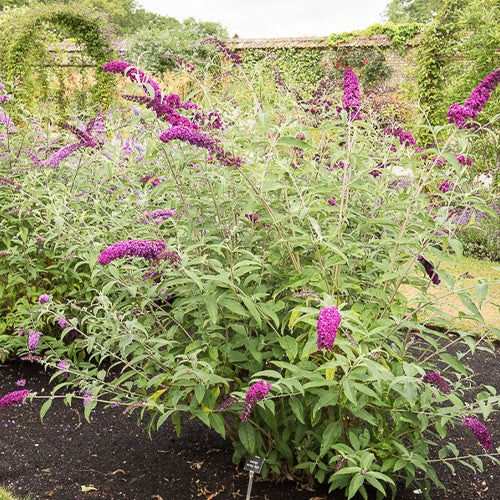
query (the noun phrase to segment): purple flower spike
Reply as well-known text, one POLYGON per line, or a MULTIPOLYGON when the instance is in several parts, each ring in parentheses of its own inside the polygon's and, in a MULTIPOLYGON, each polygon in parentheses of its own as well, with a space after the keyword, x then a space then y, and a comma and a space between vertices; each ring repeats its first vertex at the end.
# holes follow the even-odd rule
POLYGON ((165 251, 167 247, 166 243, 161 240, 150 241, 148 240, 124 240, 115 243, 101 252, 98 258, 98 262, 102 265, 106 265, 115 259, 127 256, 135 256, 142 257, 149 260, 158 260, 165 251))
POLYGON ((431 372, 426 374, 422 379, 423 382, 434 386, 438 389, 445 394, 450 394, 451 390, 447 383, 441 375, 437 372, 431 372))
POLYGON ((359 82, 356 75, 351 68, 347 68, 345 71, 343 83, 344 87, 344 92, 342 100, 342 106, 348 113, 350 120, 361 120, 361 115, 359 110, 360 104, 359 82))
POLYGON ((24 390, 19 390, 11 392, 3 396, 0 400, 0 410, 6 407, 18 404, 23 404, 26 400, 29 394, 30 390, 22 389, 24 390))
POLYGON ((488 430, 484 425, 484 424, 474 417, 465 417, 462 422, 462 425, 470 430, 476 437, 481 445, 488 451, 492 451, 493 447, 492 440, 491 436, 488 430))
POLYGON ((172 217, 176 213, 176 209, 159 209, 152 212, 145 213, 143 218, 144 222, 151 221, 156 223, 160 223, 172 217))
POLYGON ((251 386, 248 391, 245 397, 244 407, 240 416, 241 422, 246 422, 248 418, 252 413, 258 401, 263 400, 265 395, 269 392, 272 383, 267 383, 261 380, 251 386))
POLYGON ((33 331, 29 331, 28 334, 28 350, 33 351, 37 349, 41 335, 41 333, 33 331))
POLYGON ((70 326, 70 324, 67 320, 65 316, 63 316, 56 319, 56 320, 61 329, 64 329, 70 326))
POLYGON ((451 105, 447 114, 449 123, 454 123, 460 129, 468 125, 466 122, 471 117, 474 121, 481 111, 500 81, 500 70, 496 70, 485 78, 474 90, 462 106, 456 103, 451 105))
POLYGON ((215 146, 215 140, 205 135, 199 133, 189 127, 179 125, 177 126, 173 126, 164 131, 159 137, 161 141, 166 143, 176 139, 188 142, 192 145, 210 150, 215 146))
POLYGON ((58 370, 62 371, 61 375, 65 378, 68 378, 69 374, 67 371, 68 365, 70 364, 66 361, 63 360, 58 362, 57 367, 58 370))
POLYGON ((49 302, 50 300, 50 296, 47 294, 41 294, 38 299, 38 302, 41 304, 45 304, 49 302))
POLYGON ((330 307, 326 307, 321 310, 318 317, 317 326, 317 344, 319 350, 324 348, 330 351, 333 346, 341 319, 340 313, 337 307, 332 306, 330 307))
POLYGON ((436 285, 440 284, 440 280, 436 271, 432 263, 427 260, 421 255, 419 255, 417 259, 420 264, 422 264, 428 276, 432 281, 432 283, 436 285))

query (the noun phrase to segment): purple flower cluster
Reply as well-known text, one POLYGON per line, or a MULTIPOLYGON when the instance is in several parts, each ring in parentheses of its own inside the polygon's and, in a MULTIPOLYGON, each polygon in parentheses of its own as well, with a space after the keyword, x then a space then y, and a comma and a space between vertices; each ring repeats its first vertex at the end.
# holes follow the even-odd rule
POLYGON ((350 120, 361 120, 361 115, 359 110, 360 106, 360 95, 358 78, 349 66, 345 71, 343 83, 344 91, 342 101, 342 106, 348 113, 350 120))
POLYGON ((41 333, 32 330, 28 332, 28 348, 31 352, 37 349, 41 335, 41 333))
POLYGON ((261 216, 257 214, 252 213, 249 213, 245 214, 245 216, 247 219, 253 223, 257 222, 260 218, 261 216))
POLYGON ((318 316, 317 325, 317 345, 318 349, 326 349, 329 351, 332 349, 338 330, 341 320, 341 316, 338 308, 334 306, 326 307, 321 310, 318 316))
POLYGON ((61 375, 65 378, 68 378, 69 376, 67 369, 69 365, 70 364, 66 361, 62 360, 58 362, 57 366, 56 366, 58 370, 62 371, 61 375))
POLYGON ((0 410, 7 407, 18 404, 23 404, 26 400, 29 395, 30 391, 25 389, 19 390, 11 392, 3 396, 0 400, 0 410))
POLYGON ((160 223, 170 218, 176 213, 176 209, 159 209, 152 212, 144 213, 143 219, 145 222, 152 221, 156 223, 160 223))
POLYGON ((400 143, 401 144, 407 147, 416 145, 416 141, 410 132, 405 131, 401 129, 395 129, 388 127, 384 129, 384 133, 391 135, 399 139, 400 143))
POLYGON ((180 125, 181 126, 172 126, 160 134, 159 138, 161 141, 166 143, 176 139, 188 142, 192 145, 210 150, 212 150, 215 144, 215 140, 188 127, 180 125))
POLYGON ((101 111, 97 116, 91 119, 85 126, 83 130, 68 124, 64 124, 64 127, 78 137, 78 142, 69 144, 63 147, 54 153, 46 160, 42 160, 34 153, 30 151, 28 154, 36 166, 40 168, 48 166, 55 170, 61 162, 81 148, 90 148, 99 147, 104 144, 105 136, 104 120, 101 111))
POLYGON ((452 183, 448 180, 443 180, 438 187, 438 190, 443 191, 441 192, 445 193, 451 190, 452 186, 452 183))
POLYGON ((417 261, 421 264, 422 264, 428 276, 432 281, 433 284, 437 285, 441 282, 436 271, 432 263, 427 260, 421 255, 417 256, 417 261))
POLYGON ((436 371, 434 372, 429 372, 422 378, 422 382, 432 385, 439 389, 439 390, 445 394, 450 394, 451 390, 444 378, 436 371))
POLYGON ((465 417, 462 422, 462 425, 470 430, 476 437, 481 445, 488 451, 492 451, 493 447, 492 438, 488 430, 484 424, 474 417, 465 417))
POLYGON ((258 401, 263 400, 265 395, 267 395, 271 387, 271 383, 267 383, 261 380, 251 386, 245 396, 244 406, 241 413, 240 418, 241 422, 246 422, 249 417, 252 413, 258 401))
POLYGON ((64 329, 72 325, 68 322, 65 316, 61 316, 56 319, 56 321, 61 329, 64 329))
POLYGON ((188 72, 192 72, 195 70, 195 66, 187 62, 183 58, 172 53, 167 53, 162 56, 162 57, 171 59, 178 63, 180 67, 185 67, 188 72))
POLYGON ((335 198, 336 197, 332 197, 327 200, 328 205, 333 206, 337 206, 337 202, 335 198))
POLYGON ((238 401, 237 397, 232 396, 225 400, 215 409, 214 408, 214 412, 221 412, 225 410, 231 406, 238 401))
POLYGON ((221 41, 213 37, 209 37, 201 41, 200 43, 205 44, 211 44, 215 45, 224 56, 231 61, 236 65, 241 64, 242 60, 240 56, 232 51, 221 41))
POLYGON ((466 101, 465 101, 463 106, 455 103, 451 105, 447 114, 449 123, 454 123, 460 129, 467 125, 466 122, 469 118, 476 119, 479 113, 489 99, 492 91, 493 92, 500 81, 500 70, 496 70, 485 78, 474 90, 466 101))
POLYGON ((47 294, 41 294, 38 298, 38 302, 41 304, 45 304, 49 302, 50 300, 50 296, 47 294))
POLYGON ((166 249, 166 243, 161 240, 150 241, 148 240, 124 240, 116 242, 101 252, 98 258, 98 262, 102 265, 106 265, 115 259, 127 256, 135 256, 142 257, 149 260, 158 260, 166 249))

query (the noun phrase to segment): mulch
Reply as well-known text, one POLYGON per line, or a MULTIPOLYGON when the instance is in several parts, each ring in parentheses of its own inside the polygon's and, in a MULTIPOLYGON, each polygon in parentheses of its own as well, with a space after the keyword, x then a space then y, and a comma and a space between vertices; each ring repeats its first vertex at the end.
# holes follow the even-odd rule
MULTIPOLYGON (((83 410, 77 403, 72 409, 57 399, 41 423, 39 413, 43 401, 36 399, 33 403, 3 409, 0 414, 0 484, 17 496, 29 495, 31 499, 75 500, 92 499, 162 500, 181 499, 245 499, 249 477, 242 464, 235 466, 232 462, 232 446, 213 431, 197 420, 187 420, 183 423, 181 436, 177 437, 171 424, 167 422, 150 440, 143 426, 137 425, 137 416, 125 414, 118 408, 108 409, 97 406, 91 415, 90 424, 83 417, 83 410)), ((448 491, 432 490, 431 499, 500 499, 500 481, 494 481, 498 471, 492 459, 484 459, 484 472, 478 475, 466 467, 457 465, 454 476, 443 463, 437 467, 438 475, 448 491)), ((253 484, 251 498, 255 500, 274 499, 319 500, 341 498, 338 492, 328 494, 325 485, 319 485, 313 489, 294 481, 272 482, 263 480, 256 474, 253 484)), ((49 376, 36 364, 16 361, 0 365, 0 395, 20 388, 15 385, 19 379, 26 379, 26 388, 41 394, 50 394, 49 376)), ((475 370, 475 383, 492 385, 499 389, 499 368, 494 355, 477 350, 474 356, 468 355, 463 360, 475 370)), ((483 453, 474 436, 464 429, 456 428, 448 437, 465 453, 483 453)), ((415 488, 405 489, 402 485, 396 496, 401 500, 415 500, 424 498, 415 488)), ((500 433, 500 423, 496 413, 485 422, 493 437, 494 447, 500 433)))

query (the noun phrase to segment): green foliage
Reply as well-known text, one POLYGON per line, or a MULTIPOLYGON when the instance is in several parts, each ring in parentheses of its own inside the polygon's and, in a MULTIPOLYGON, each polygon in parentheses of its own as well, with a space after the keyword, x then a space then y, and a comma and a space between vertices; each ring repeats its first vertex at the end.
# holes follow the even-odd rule
POLYGON ((391 0, 388 4, 384 14, 387 21, 395 23, 409 23, 414 22, 423 23, 427 23, 433 20, 437 13, 443 6, 447 0, 391 0))
MULTIPOLYGON (((113 58, 114 51, 110 41, 106 36, 106 26, 99 16, 77 8, 73 5, 56 4, 38 6, 29 10, 17 9, 8 18, 11 27, 14 31, 9 38, 4 61, 7 80, 15 82, 21 80, 24 85, 13 89, 17 96, 21 97, 28 102, 32 99, 35 89, 30 77, 36 65, 34 59, 40 53, 47 54, 43 43, 46 28, 50 34, 50 28, 54 27, 61 31, 64 35, 72 37, 84 45, 86 53, 94 62, 96 68, 100 68, 104 63, 113 58)), ((96 84, 93 90, 96 100, 104 106, 108 105, 114 94, 113 78, 100 71, 95 71, 96 84)), ((8 21, 2 17, 3 25, 8 21)))
MULTIPOLYGON (((373 486, 381 497, 394 493, 398 479, 417 485, 428 498, 431 484, 441 485, 428 455, 437 450, 442 461, 466 463, 463 455, 446 441, 446 432, 470 414, 485 419, 499 409, 495 388, 486 386, 473 404, 465 406, 461 398, 470 388, 470 372, 462 362, 463 353, 474 352, 478 340, 472 331, 461 330, 443 310, 442 297, 459 296, 467 310, 459 315, 474 322, 486 337, 493 330, 486 325, 479 308, 487 296, 487 284, 473 294, 449 273, 439 270, 440 285, 432 285, 417 257, 424 254, 438 270, 440 261, 459 262, 463 248, 449 213, 453 208, 482 203, 482 192, 474 189, 474 172, 458 163, 449 144, 422 152, 405 146, 374 122, 349 120, 345 111, 337 113, 335 103, 318 117, 297 106, 289 94, 268 85, 267 80, 243 65, 220 78, 219 96, 202 86, 194 98, 207 113, 217 107, 225 126, 217 130, 202 122, 200 131, 214 139, 220 147, 243 160, 240 167, 222 165, 205 150, 180 141, 160 142, 157 137, 169 124, 159 121, 150 109, 109 111, 106 141, 101 148, 78 150, 55 169, 35 167, 24 146, 29 143, 40 158, 71 142, 63 130, 51 124, 51 116, 39 119, 46 136, 27 119, 21 133, 8 135, 0 144, 4 160, 0 164, 0 341, 4 356, 28 355, 26 336, 17 334, 20 328, 44 333, 35 352, 58 383, 53 395, 71 403, 82 399, 82 389, 93 395, 84 412, 87 419, 98 402, 120 405, 147 421, 152 434, 170 418, 180 433, 183 414, 199 420, 233 442, 235 463, 248 454, 266 457, 262 476, 303 474, 343 491, 349 499, 373 486), (101 266, 97 257, 109 244, 128 239, 164 240, 168 251, 155 260, 120 258, 101 266), (326 306, 338 306, 342 319, 332 351, 317 348, 317 315, 326 306), (259 379, 271 383, 270 393, 257 402, 245 423, 240 418, 248 388, 259 379), (453 390, 449 395, 421 381, 425 373, 439 369, 453 390), (175 216, 157 222, 145 216, 156 209, 176 209, 175 216), (442 180, 450 180, 460 188, 440 191, 442 180), (460 346, 459 357, 446 350, 452 343, 460 346), (45 292, 51 301, 40 305, 36 298, 45 292), (64 315, 69 322, 61 328, 56 319, 64 315), (223 411, 218 408, 230 397, 235 398, 223 411), (428 292, 439 287, 441 298, 428 292), (459 336, 450 342, 451 330, 459 336), (56 366, 68 361, 67 369, 56 366)), ((472 130, 446 128, 465 143, 463 154, 470 154, 472 130)), ((188 106, 177 110, 195 120, 188 106)))
POLYGON ((128 47, 125 58, 156 74, 179 68, 178 64, 171 59, 163 57, 166 53, 170 53, 183 58, 197 66, 204 66, 213 62, 220 62, 219 53, 215 47, 198 43, 205 38, 212 37, 223 39, 227 37, 227 31, 217 23, 203 22, 198 22, 191 18, 187 19, 181 23, 172 18, 159 19, 135 32, 127 40, 128 47))

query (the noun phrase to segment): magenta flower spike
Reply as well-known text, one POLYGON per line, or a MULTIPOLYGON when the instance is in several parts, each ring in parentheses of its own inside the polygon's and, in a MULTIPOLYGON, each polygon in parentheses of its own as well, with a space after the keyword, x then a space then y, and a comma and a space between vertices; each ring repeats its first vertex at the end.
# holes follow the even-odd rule
POLYGON ((359 110, 360 104, 360 95, 358 78, 351 68, 346 68, 343 82, 344 88, 344 92, 342 100, 342 106, 348 113, 350 120, 361 120, 361 115, 359 110))
POLYGON ((0 410, 6 407, 12 406, 18 404, 23 404, 26 400, 29 395, 30 391, 25 389, 19 390, 11 392, 3 396, 0 400, 0 410))
POLYGON ((28 350, 33 351, 37 349, 41 335, 41 333, 33 331, 29 331, 28 334, 28 350))
POLYGON ((322 308, 319 314, 317 324, 317 343, 318 349, 325 349, 329 351, 332 349, 341 320, 341 316, 338 308, 334 306, 322 308))
POLYGON ((443 377, 436 370, 435 372, 431 372, 426 374, 422 379, 423 382, 431 385, 437 388, 445 394, 450 394, 451 390, 449 386, 443 377))
POLYGON ((118 241, 102 251, 98 258, 98 262, 102 265, 106 265, 115 259, 127 256, 135 256, 142 257, 148 260, 158 260, 166 250, 167 246, 165 242, 161 240, 156 240, 152 241, 146 240, 125 240, 121 241, 118 241))
POLYGON ((496 70, 485 78, 474 90, 469 97, 464 103, 463 106, 456 103, 451 105, 447 114, 448 120, 449 123, 453 123, 460 129, 468 125, 466 122, 469 118, 476 119, 493 92, 500 81, 500 70, 496 70))
POLYGON ((421 255, 417 256, 417 261, 422 264, 428 276, 432 281, 432 283, 436 285, 440 284, 440 280, 438 274, 435 269, 432 263, 430 262, 421 255))
POLYGON ((462 425, 470 430, 476 437, 481 445, 488 451, 492 451, 493 447, 491 434, 490 433, 484 424, 474 417, 465 417, 462 422, 462 425))
POLYGON ((244 406, 240 418, 241 422, 246 422, 249 417, 252 413, 258 401, 264 400, 265 395, 267 395, 271 387, 271 383, 267 383, 261 380, 251 386, 245 396, 244 406))

